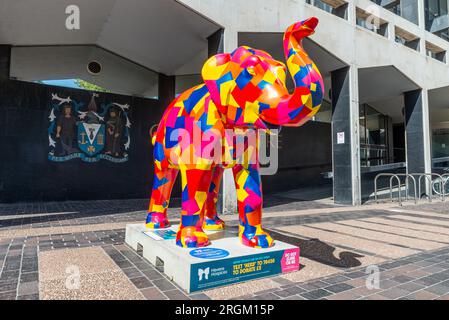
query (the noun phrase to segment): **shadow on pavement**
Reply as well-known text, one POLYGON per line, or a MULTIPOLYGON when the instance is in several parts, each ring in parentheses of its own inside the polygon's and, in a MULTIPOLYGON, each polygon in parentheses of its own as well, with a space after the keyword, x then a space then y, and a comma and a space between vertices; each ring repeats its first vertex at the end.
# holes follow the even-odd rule
POLYGON ((336 248, 318 239, 311 239, 307 240, 285 235, 269 229, 269 231, 272 237, 276 240, 282 241, 298 247, 300 248, 300 256, 304 257, 329 266, 340 268, 350 268, 359 266, 363 263, 357 259, 363 257, 363 255, 347 251, 340 252, 339 257, 335 257, 334 252, 336 248))

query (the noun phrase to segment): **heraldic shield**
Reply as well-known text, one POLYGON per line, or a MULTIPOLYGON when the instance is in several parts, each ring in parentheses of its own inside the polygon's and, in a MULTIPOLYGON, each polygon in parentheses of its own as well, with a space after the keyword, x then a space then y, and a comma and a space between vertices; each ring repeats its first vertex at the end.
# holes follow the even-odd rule
POLYGON ((98 124, 78 123, 78 145, 81 150, 89 156, 93 156, 99 153, 103 150, 105 143, 105 124, 98 124))

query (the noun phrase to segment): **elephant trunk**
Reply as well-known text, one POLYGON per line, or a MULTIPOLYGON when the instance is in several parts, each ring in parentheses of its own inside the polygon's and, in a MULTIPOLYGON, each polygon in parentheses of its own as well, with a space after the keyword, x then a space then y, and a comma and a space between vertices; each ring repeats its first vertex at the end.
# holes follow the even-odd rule
POLYGON ((277 106, 271 110, 270 114, 264 114, 263 117, 266 121, 276 125, 293 126, 300 126, 312 118, 320 108, 323 96, 324 86, 322 77, 317 67, 305 51, 302 45, 302 40, 312 34, 318 23, 318 19, 313 17, 307 20, 293 24, 285 31, 283 40, 284 46, 284 53, 286 58, 288 70, 293 79, 295 86, 294 92, 281 98, 277 106))

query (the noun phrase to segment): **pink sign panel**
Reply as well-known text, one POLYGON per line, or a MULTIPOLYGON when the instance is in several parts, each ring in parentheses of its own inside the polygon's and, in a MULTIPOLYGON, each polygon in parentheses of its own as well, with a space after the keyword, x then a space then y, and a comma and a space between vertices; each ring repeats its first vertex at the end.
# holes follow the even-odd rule
POLYGON ((286 249, 283 254, 283 256, 281 260, 281 265, 282 273, 297 271, 299 268, 299 256, 300 252, 299 248, 295 248, 291 249, 286 249))

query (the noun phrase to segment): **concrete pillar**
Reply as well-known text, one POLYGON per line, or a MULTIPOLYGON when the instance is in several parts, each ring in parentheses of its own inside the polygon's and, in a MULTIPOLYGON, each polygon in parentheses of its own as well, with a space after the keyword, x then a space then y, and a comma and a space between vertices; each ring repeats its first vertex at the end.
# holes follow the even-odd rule
MULTIPOLYGON (((222 186, 222 198, 223 204, 222 208, 224 214, 230 214, 237 213, 237 198, 235 184, 233 174, 231 169, 229 169, 224 171, 222 186)), ((238 32, 234 30, 230 29, 224 29, 224 43, 223 45, 224 51, 229 53, 238 47, 238 32)))
POLYGON ((208 57, 210 57, 216 54, 225 52, 224 51, 224 29, 220 29, 207 38, 208 42, 208 57))
POLYGON ((0 80, 5 80, 9 79, 10 75, 10 70, 11 50, 11 46, 9 45, 0 45, 0 80))
POLYGON ((332 104, 332 134, 333 156, 333 188, 334 202, 339 204, 360 205, 361 201, 360 172, 360 149, 359 126, 359 109, 358 86, 358 71, 356 66, 350 66, 331 72, 332 92, 331 91, 332 104))
POLYGON ((356 24, 356 19, 357 21, 356 14, 356 5, 355 1, 349 1, 348 4, 348 21, 351 25, 355 26, 356 24))
MULTIPOLYGON (((232 214, 237 212, 237 199, 235 185, 232 170, 229 169, 224 171, 217 207, 218 212, 225 214, 232 214)), ((208 53, 209 57, 219 53, 227 52, 231 52, 238 47, 238 32, 230 29, 220 29, 208 38, 208 53)))
POLYGON ((418 23, 419 27, 425 30, 426 26, 425 25, 425 0, 417 0, 417 9, 418 23))
POLYGON ((394 23, 390 22, 388 22, 388 39, 393 42, 395 42, 395 35, 396 37, 395 31, 395 27, 394 23))
POLYGON ((164 109, 172 102, 175 97, 175 76, 168 76, 163 74, 159 74, 158 85, 158 98, 161 102, 163 106, 163 110, 164 109))
POLYGON ((428 102, 428 94, 427 90, 418 89, 404 93, 405 113, 406 147, 406 153, 407 169, 408 173, 431 173, 431 160, 430 137, 429 109, 428 102))

